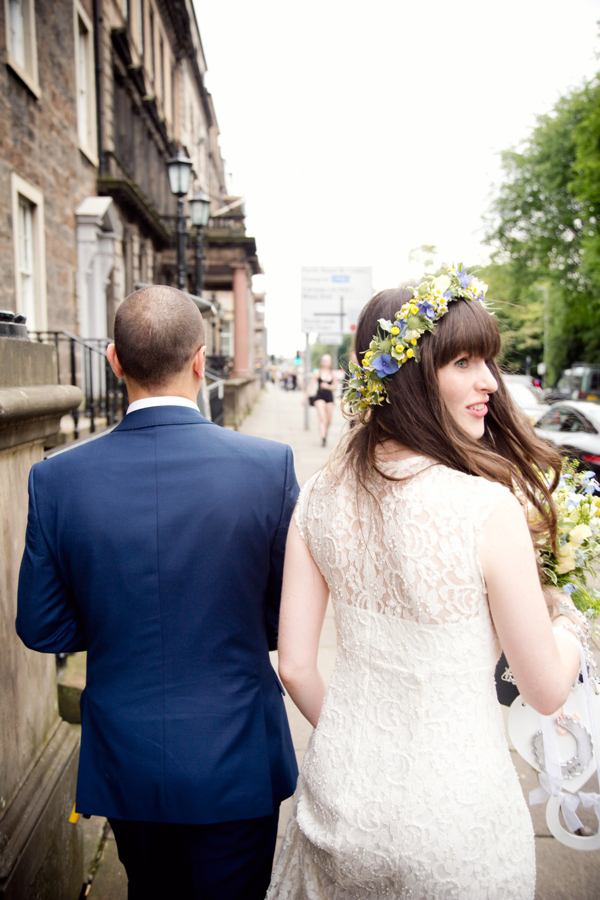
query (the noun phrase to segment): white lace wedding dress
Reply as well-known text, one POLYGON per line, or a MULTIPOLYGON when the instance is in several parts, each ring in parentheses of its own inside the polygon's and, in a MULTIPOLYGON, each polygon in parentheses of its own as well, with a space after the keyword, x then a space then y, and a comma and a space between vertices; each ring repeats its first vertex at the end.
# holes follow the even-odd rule
POLYGON ((531 821, 505 739, 502 715, 495 694, 494 671, 500 651, 489 612, 478 554, 484 520, 508 490, 502 486, 437 465, 422 457, 386 465, 391 475, 413 477, 398 483, 386 482, 375 492, 380 515, 357 509, 356 487, 326 471, 312 478, 300 494, 296 522, 331 590, 338 636, 336 665, 318 724, 304 758, 290 820, 266 900, 370 900, 390 898, 417 900, 533 900, 535 880, 534 841, 531 821))

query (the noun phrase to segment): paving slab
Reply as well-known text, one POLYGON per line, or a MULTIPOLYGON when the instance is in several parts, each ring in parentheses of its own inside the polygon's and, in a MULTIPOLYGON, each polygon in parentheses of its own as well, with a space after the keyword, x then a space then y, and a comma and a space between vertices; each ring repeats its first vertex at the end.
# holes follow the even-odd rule
POLYGON ((309 428, 305 430, 305 408, 302 403, 303 392, 299 390, 295 391, 286 391, 270 382, 257 400, 251 412, 244 420, 238 430, 242 433, 266 438, 289 444, 294 452, 294 460, 298 481, 301 486, 307 481, 309 477, 325 465, 342 432, 347 426, 338 404, 335 405, 332 424, 327 439, 327 447, 322 447, 318 432, 316 409, 309 406, 308 410, 309 428))
POLYGON ((127 876, 124 868, 120 862, 113 834, 110 828, 102 850, 101 858, 89 891, 86 895, 86 900, 127 900, 127 876))

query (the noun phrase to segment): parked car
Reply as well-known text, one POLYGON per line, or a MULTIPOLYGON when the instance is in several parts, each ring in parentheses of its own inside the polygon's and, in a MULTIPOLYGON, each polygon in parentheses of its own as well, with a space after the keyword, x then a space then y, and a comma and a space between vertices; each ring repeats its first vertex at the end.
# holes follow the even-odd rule
POLYGON ((539 380, 532 376, 523 374, 503 373, 502 377, 506 384, 521 384, 532 390, 541 400, 542 396, 542 392, 539 380))
POLYGON ((575 363, 569 368, 564 370, 559 378, 555 387, 546 389, 543 393, 543 400, 552 403, 561 400, 579 400, 600 403, 600 364, 575 363))
POLYGON ((547 405, 543 403, 533 387, 519 381, 511 380, 518 376, 503 376, 503 379, 513 402, 519 407, 533 426, 547 410, 547 405))
POLYGON ((584 467, 592 471, 598 476, 600 475, 600 404, 586 401, 564 401, 553 404, 538 421, 535 427, 537 435, 554 443, 566 456, 580 461, 584 467))

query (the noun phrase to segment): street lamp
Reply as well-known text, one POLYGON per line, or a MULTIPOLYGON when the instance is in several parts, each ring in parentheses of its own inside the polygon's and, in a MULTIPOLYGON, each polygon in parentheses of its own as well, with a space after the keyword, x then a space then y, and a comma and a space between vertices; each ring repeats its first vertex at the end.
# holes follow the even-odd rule
POLYGON ((210 197, 203 191, 199 189, 190 201, 190 211, 192 223, 196 228, 196 269, 195 290, 197 296, 201 296, 203 288, 202 257, 203 259, 202 246, 202 230, 208 223, 210 215, 210 197))
POLYGON ((177 254, 178 286, 181 291, 186 291, 186 223, 184 213, 184 197, 188 194, 190 174, 193 162, 179 149, 174 157, 167 162, 168 173, 171 191, 177 198, 177 254))

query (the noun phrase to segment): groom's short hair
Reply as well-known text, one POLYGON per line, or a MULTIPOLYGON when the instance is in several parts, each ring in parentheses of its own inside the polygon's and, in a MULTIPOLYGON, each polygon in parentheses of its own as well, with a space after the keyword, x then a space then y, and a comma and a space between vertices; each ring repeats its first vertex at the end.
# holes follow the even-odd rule
POLYGON ((114 339, 118 360, 126 375, 147 390, 162 387, 183 370, 188 362, 205 342, 204 324, 198 308, 188 295, 174 288, 161 285, 156 285, 143 288, 129 295, 119 307, 116 313, 114 329, 114 339))

